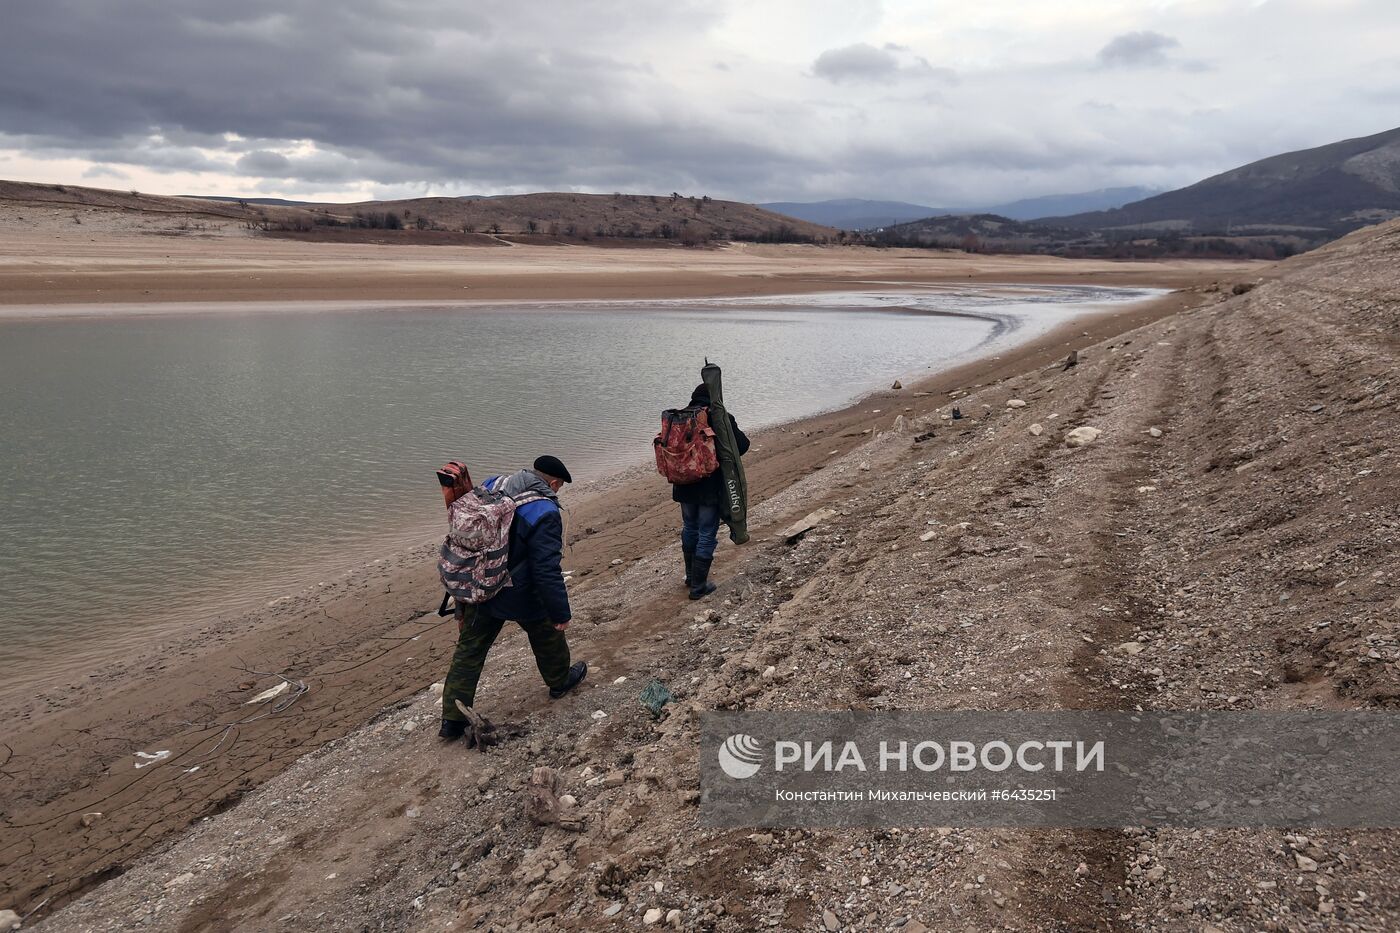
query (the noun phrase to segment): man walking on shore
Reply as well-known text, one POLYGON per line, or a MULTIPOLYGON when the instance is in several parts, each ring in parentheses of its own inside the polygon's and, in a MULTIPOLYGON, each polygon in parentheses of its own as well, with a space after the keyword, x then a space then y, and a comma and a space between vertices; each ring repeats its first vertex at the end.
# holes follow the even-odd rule
POLYGON ((488 478, 485 487, 524 502, 516 507, 509 534, 508 563, 512 584, 478 606, 458 602, 456 613, 460 635, 444 685, 441 737, 452 741, 463 736, 467 722, 455 701, 471 708, 486 656, 506 621, 516 621, 526 632, 541 675, 553 699, 559 699, 585 679, 588 667, 584 661, 572 664, 565 632, 572 617, 561 567, 564 528, 556 494, 572 477, 558 457, 540 456, 530 468, 507 476, 488 478))
MULTIPOLYGON (((699 599, 713 592, 717 587, 708 578, 716 547, 720 523, 725 516, 723 504, 725 497, 721 472, 717 466, 714 471, 695 482, 673 484, 672 500, 680 504, 682 521, 681 537, 689 599, 699 599)), ((704 408, 708 418, 712 417, 710 389, 703 383, 694 388, 688 408, 704 408)), ((741 457, 750 447, 749 439, 739 428, 733 416, 726 413, 738 453, 741 457)))

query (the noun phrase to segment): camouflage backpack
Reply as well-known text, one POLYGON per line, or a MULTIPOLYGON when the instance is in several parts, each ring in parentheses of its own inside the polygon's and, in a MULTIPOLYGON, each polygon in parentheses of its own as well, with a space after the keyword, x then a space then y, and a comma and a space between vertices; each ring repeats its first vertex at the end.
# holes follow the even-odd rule
POLYGON ((508 567, 510 529, 517 508, 545 497, 528 494, 515 498, 479 485, 448 505, 449 527, 438 561, 439 575, 447 593, 456 603, 475 605, 486 602, 512 583, 508 567))
POLYGON ((662 428, 653 442, 657 469, 670 483, 681 485, 698 482, 713 473, 718 467, 713 430, 709 427, 708 410, 703 405, 688 408, 667 410, 662 413, 662 428))

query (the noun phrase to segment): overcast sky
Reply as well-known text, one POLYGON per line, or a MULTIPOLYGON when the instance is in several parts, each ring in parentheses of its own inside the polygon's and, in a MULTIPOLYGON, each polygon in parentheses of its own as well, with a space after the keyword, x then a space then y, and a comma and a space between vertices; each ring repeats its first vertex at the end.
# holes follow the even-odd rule
POLYGON ((1400 3, 1395 0, 884 0, 554 0, 6 0, 0 28, 0 177, 169 193, 219 193, 333 200, 554 190, 684 193, 752 201, 869 197, 959 207, 1119 185, 1175 187, 1264 156, 1400 126, 1400 3))

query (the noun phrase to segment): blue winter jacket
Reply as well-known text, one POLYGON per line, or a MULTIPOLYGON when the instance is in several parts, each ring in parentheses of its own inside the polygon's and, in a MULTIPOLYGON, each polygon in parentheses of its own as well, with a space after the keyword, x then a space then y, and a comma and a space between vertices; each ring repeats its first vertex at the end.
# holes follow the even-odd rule
POLYGON ((516 497, 531 494, 546 497, 516 508, 510 532, 508 565, 512 584, 479 606, 479 610, 494 618, 525 623, 546 621, 556 625, 571 621, 571 610, 560 564, 563 550, 563 523, 555 493, 539 475, 528 469, 503 477, 490 477, 485 484, 488 488, 516 497))

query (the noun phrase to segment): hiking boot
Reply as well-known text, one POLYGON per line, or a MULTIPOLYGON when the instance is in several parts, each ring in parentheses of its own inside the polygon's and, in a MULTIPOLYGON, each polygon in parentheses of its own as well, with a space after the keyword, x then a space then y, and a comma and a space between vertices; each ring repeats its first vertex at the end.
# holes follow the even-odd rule
POLYGON ((566 681, 562 688, 550 688, 550 698, 556 700, 561 698, 583 681, 587 674, 587 662, 577 662, 570 667, 566 681))
POLYGON ((713 558, 702 558, 697 555, 693 558, 689 594, 689 599, 698 600, 715 591, 717 585, 708 581, 708 577, 713 558))
POLYGON ((446 741, 454 741, 462 738, 465 732, 467 722, 455 720, 442 719, 438 737, 446 741))
POLYGON ((692 550, 683 548, 683 552, 685 569, 685 583, 686 587, 692 586, 693 564, 696 553, 692 550))

